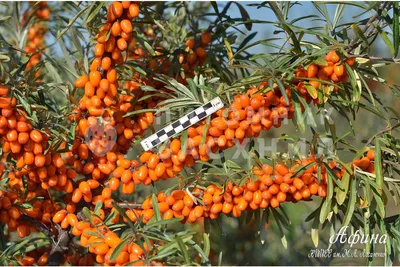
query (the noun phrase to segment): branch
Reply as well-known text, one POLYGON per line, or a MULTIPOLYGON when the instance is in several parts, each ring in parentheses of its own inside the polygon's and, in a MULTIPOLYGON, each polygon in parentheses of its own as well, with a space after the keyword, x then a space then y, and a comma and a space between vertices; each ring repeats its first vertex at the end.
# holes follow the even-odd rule
POLYGON ((391 165, 395 167, 396 168, 400 168, 400 163, 398 163, 386 160, 383 160, 383 163, 391 165))
POLYGON ((348 58, 361 58, 368 59, 374 61, 383 61, 396 63, 400 63, 400 58, 388 58, 380 57, 365 55, 350 55, 349 53, 348 58))
MULTIPOLYGON (((374 22, 379 19, 383 11, 387 6, 390 3, 386 2, 384 2, 380 4, 377 11, 367 22, 362 30, 362 32, 363 34, 367 32, 367 31, 374 22)), ((359 37, 352 40, 346 49, 346 51, 350 52, 351 51, 357 47, 357 46, 363 42, 362 39, 360 42, 359 37)), ((367 38, 370 37, 372 31, 368 34, 367 38)))
POLYGON ((46 235, 47 237, 51 239, 53 243, 52 248, 49 255, 48 262, 48 266, 60 266, 60 265, 64 259, 65 255, 69 248, 72 237, 68 231, 64 230, 57 224, 55 224, 58 231, 58 235, 54 235, 52 231, 44 224, 22 213, 21 219, 31 223, 37 227, 39 231, 46 235))
POLYGON ((52 239, 55 237, 54 235, 48 227, 44 224, 40 222, 35 219, 28 216, 24 214, 22 214, 21 217, 22 220, 29 222, 37 227, 39 231, 46 235, 47 236, 52 239))
POLYGON ((48 266, 60 266, 66 255, 71 245, 74 246, 71 243, 73 237, 70 231, 62 229, 58 224, 54 224, 58 231, 57 240, 57 241, 50 252, 48 259, 48 266))
POLYGON ((376 137, 385 133, 394 129, 395 128, 396 128, 400 126, 400 123, 398 123, 388 128, 382 130, 377 133, 371 137, 365 145, 368 146, 376 137))
POLYGON ((142 209, 142 204, 140 203, 123 202, 122 202, 119 202, 116 204, 122 208, 138 209, 142 209))

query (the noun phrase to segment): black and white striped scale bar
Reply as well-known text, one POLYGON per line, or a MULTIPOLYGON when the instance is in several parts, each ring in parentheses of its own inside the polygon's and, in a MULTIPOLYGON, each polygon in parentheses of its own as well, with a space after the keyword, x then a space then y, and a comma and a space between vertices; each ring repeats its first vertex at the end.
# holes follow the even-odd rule
POLYGON ((218 96, 207 103, 201 106, 160 130, 145 139, 140 142, 145 151, 147 151, 169 139, 170 138, 186 129, 214 113, 219 109, 223 108, 224 104, 218 96))

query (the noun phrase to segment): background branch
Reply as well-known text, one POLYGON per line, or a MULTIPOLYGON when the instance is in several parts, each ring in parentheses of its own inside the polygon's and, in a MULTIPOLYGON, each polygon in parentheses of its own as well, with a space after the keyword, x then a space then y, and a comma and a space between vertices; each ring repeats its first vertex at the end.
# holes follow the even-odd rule
POLYGON ((400 123, 398 123, 388 128, 382 130, 377 133, 370 138, 365 145, 367 146, 372 143, 372 142, 376 137, 385 133, 394 129, 395 128, 399 127, 400 125, 400 123))

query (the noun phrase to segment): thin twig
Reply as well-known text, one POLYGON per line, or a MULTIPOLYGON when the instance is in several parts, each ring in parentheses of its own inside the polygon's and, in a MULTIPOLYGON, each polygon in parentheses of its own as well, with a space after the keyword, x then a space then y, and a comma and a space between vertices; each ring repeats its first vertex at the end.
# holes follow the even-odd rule
POLYGON ((350 55, 349 53, 348 58, 361 58, 368 59, 374 61, 383 61, 396 63, 400 63, 400 58, 390 58, 380 57, 365 55, 350 55))
POLYGON ((122 208, 138 209, 142 209, 142 204, 140 203, 123 202, 122 202, 119 202, 116 204, 122 208))
POLYGON ((52 240, 55 236, 54 235, 48 227, 44 224, 40 222, 35 219, 28 216, 24 214, 22 214, 21 217, 22 220, 29 222, 37 227, 39 231, 46 235, 46 236, 51 238, 52 240))
POLYGON ((383 160, 383 163, 391 165, 397 168, 400 168, 400 163, 390 161, 386 160, 383 160))
POLYGON ((398 123, 388 128, 382 130, 377 133, 371 137, 365 145, 366 146, 368 146, 376 137, 385 133, 394 129, 395 128, 399 127, 400 125, 400 123, 398 123))

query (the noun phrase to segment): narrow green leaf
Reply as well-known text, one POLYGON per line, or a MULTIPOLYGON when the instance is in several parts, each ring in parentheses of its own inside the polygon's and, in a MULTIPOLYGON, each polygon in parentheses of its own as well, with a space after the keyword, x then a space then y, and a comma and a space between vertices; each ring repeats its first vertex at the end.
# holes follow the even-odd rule
MULTIPOLYGON (((116 210, 113 210, 107 217, 104 221, 105 226, 106 225, 110 225, 110 224, 114 225, 114 223, 112 222, 116 217, 117 213, 116 210)), ((124 225, 125 227, 125 224, 124 225)))
POLYGON ((328 180, 327 189, 328 191, 327 196, 322 204, 319 219, 321 224, 323 224, 327 218, 329 213, 331 212, 331 207, 333 192, 333 184, 332 175, 327 175, 328 180))
POLYGON ((344 9, 346 5, 344 4, 338 4, 336 8, 336 9, 333 21, 333 26, 332 24, 333 29, 334 31, 338 23, 342 16, 344 9))
POLYGON ((114 202, 113 202, 112 206, 116 209, 119 214, 127 220, 127 224, 128 224, 130 228, 134 230, 135 228, 134 224, 131 220, 126 214, 125 211, 114 202))
POLYGON ((284 98, 286 103, 289 103, 289 99, 287 95, 285 86, 283 84, 279 79, 275 79, 276 84, 277 83, 281 93, 284 98))
POLYGON ((199 96, 197 86, 194 82, 193 79, 187 79, 188 85, 188 86, 190 90, 193 94, 196 99, 199 99, 199 96))
POLYGON ((328 66, 328 64, 326 60, 322 57, 319 57, 317 58, 313 61, 316 65, 317 64, 323 66, 328 66))
POLYGON ((306 87, 307 91, 313 99, 316 99, 318 96, 317 90, 311 85, 307 82, 305 82, 304 85, 306 87))
POLYGON ((156 219, 156 221, 160 221, 161 219, 161 215, 158 204, 157 196, 154 194, 152 194, 152 205, 154 210, 154 214, 156 219))
POLYGON ((257 35, 257 32, 254 32, 252 33, 247 36, 243 40, 237 49, 237 51, 241 50, 244 47, 257 35))
POLYGON ((229 61, 229 63, 227 64, 232 65, 233 63, 233 58, 234 58, 231 46, 228 40, 228 38, 224 38, 224 42, 228 57, 229 61))
POLYGON ((297 127, 299 128, 300 132, 304 133, 305 131, 305 122, 300 103, 299 98, 297 91, 292 90, 292 98, 295 111, 295 115, 297 127))
POLYGON ((188 134, 187 130, 186 130, 182 132, 181 139, 181 153, 185 153, 186 154, 188 142, 188 134))
POLYGON ((211 266, 210 261, 208 257, 208 254, 207 254, 202 250, 200 246, 193 241, 189 241, 188 243, 199 253, 202 259, 202 263, 203 262, 207 264, 207 266, 211 266))
POLYGON ((95 214, 99 215, 97 214, 98 212, 101 208, 103 204, 103 202, 101 201, 97 201, 97 202, 94 209, 94 214, 95 214))
POLYGON ((218 260, 218 264, 216 265, 221 266, 222 266, 222 257, 223 253, 222 250, 219 254, 218 260))
POLYGON ((93 2, 91 6, 90 5, 90 10, 89 10, 85 19, 84 20, 86 24, 90 23, 96 16, 98 16, 101 9, 105 4, 108 4, 105 2, 93 2))
POLYGON ((399 49, 400 42, 399 15, 399 3, 400 2, 396 1, 394 2, 393 3, 393 37, 394 53, 394 57, 397 57, 399 49))
POLYGON ((220 20, 222 20, 222 18, 218 8, 217 2, 215 1, 210 1, 210 3, 219 19, 220 20))
POLYGON ((266 227, 268 223, 270 209, 266 209, 261 218, 260 236, 261 243, 263 244, 265 243, 267 234, 266 227))
POLYGON ((10 61, 10 57, 7 56, 3 54, 0 54, 0 61, 3 62, 9 62, 10 61))
POLYGON ((380 143, 379 138, 376 138, 375 141, 375 151, 374 160, 375 174, 376 178, 377 190, 380 195, 382 195, 383 189, 383 182, 382 163, 381 147, 380 143))
POLYGON ((336 185, 342 190, 344 190, 344 188, 341 182, 334 172, 332 170, 327 163, 324 162, 325 167, 329 178, 329 175, 335 182, 336 185))
MULTIPOLYGON (((246 9, 239 3, 238 2, 234 2, 238 7, 243 20, 245 21, 249 19, 250 19, 250 17, 246 9)), ((246 23, 244 24, 247 30, 251 31, 252 27, 252 23, 246 23)))
POLYGON ((376 210, 381 218, 385 218, 386 211, 385 210, 385 206, 383 202, 382 195, 379 194, 375 188, 372 188, 372 191, 374 196, 374 200, 375 200, 377 205, 376 208, 377 208, 376 210))
POLYGON ((318 216, 315 216, 312 226, 311 232, 311 236, 313 243, 315 247, 318 247, 319 239, 318 229, 319 227, 319 221, 318 216))
POLYGON ((153 19, 155 20, 153 20, 156 25, 164 32, 166 32, 166 30, 162 24, 157 20, 153 19))
POLYGON ((172 219, 162 220, 158 221, 150 222, 143 226, 143 229, 147 230, 158 226, 167 225, 171 225, 181 221, 184 218, 170 218, 172 219))
POLYGON ((57 34, 56 39, 59 40, 73 25, 76 20, 90 7, 90 5, 85 7, 76 14, 74 18, 71 19, 66 27, 62 31, 57 34))
POLYGON ((346 198, 348 192, 350 179, 350 175, 349 172, 346 171, 343 176, 341 181, 343 185, 343 190, 338 190, 337 194, 336 195, 336 200, 339 205, 342 205, 344 202, 346 198))
POLYGON ((186 246, 183 242, 181 238, 178 236, 175 238, 183 255, 184 260, 186 265, 192 265, 188 252, 186 246))
POLYGON ((366 37, 362 31, 358 26, 357 24, 352 24, 351 27, 355 33, 357 37, 363 41, 365 45, 369 46, 368 45, 368 41, 366 37))
POLYGON ((205 144, 208 131, 210 126, 211 116, 206 119, 206 120, 204 132, 203 131, 202 138, 200 144, 199 148, 200 147, 203 146, 205 144))
POLYGON ((82 212, 85 217, 91 221, 92 219, 92 214, 91 214, 89 209, 87 207, 83 207, 82 212))
POLYGON ((378 25, 375 26, 379 33, 382 39, 385 43, 388 48, 392 54, 395 54, 395 48, 389 37, 385 31, 378 25))
POLYGON ((130 238, 128 237, 124 239, 121 243, 117 245, 112 253, 110 258, 110 262, 114 262, 120 254, 128 241, 129 241, 130 238))
POLYGON ((4 16, 0 18, 0 22, 6 21, 7 20, 11 18, 11 16, 4 16))
POLYGON ((301 166, 297 169, 294 170, 294 175, 293 173, 292 177, 297 177, 302 175, 306 170, 310 168, 317 163, 315 162, 311 162, 306 165, 302 166, 301 166))
POLYGON ((206 255, 208 256, 210 252, 210 242, 209 235, 207 233, 203 233, 203 240, 204 246, 203 250, 205 254, 206 255))
POLYGON ((28 242, 32 242, 32 240, 30 239, 25 239, 19 243, 15 244, 15 245, 10 247, 8 253, 10 255, 15 255, 20 253, 21 248, 27 244, 28 242))
POLYGON ((154 50, 148 42, 140 38, 139 37, 139 42, 141 42, 149 53, 153 56, 155 56, 155 52, 154 50))
POLYGON ((285 32, 287 32, 290 37, 291 41, 292 40, 296 53, 301 53, 301 48, 300 43, 297 38, 295 34, 291 28, 291 24, 290 27, 286 22, 284 16, 283 16, 281 11, 276 3, 276 2, 271 1, 269 2, 268 2, 272 10, 275 14, 279 21, 280 21, 281 25, 285 32))
POLYGON ((350 193, 349 200, 347 205, 347 209, 345 214, 342 226, 348 226, 352 218, 354 211, 357 197, 356 196, 357 192, 356 187, 356 180, 354 179, 351 180, 350 189, 350 193))

